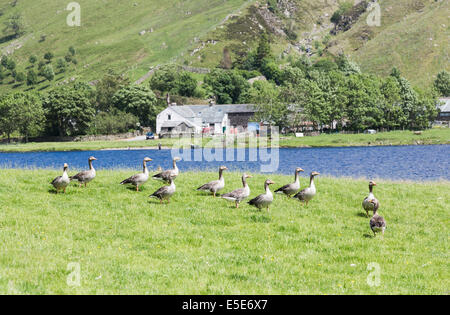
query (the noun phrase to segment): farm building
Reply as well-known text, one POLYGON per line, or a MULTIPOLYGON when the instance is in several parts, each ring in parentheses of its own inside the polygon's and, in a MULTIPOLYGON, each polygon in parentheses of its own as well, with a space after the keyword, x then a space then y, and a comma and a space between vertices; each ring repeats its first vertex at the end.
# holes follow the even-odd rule
POLYGON ((217 105, 213 104, 207 105, 186 105, 180 106, 173 104, 164 109, 157 117, 156 124, 156 131, 161 137, 175 135, 201 133, 214 134, 235 133, 238 131, 246 131, 248 127, 249 122, 253 121, 255 113, 254 106, 249 104, 229 105, 217 105))

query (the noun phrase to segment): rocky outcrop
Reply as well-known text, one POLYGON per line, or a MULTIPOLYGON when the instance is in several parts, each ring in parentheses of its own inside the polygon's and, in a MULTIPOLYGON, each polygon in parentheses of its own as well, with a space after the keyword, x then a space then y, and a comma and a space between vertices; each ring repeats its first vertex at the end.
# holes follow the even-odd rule
POLYGON ((361 1, 361 2, 357 4, 348 12, 342 15, 331 32, 329 32, 333 35, 337 35, 340 32, 344 32, 349 30, 357 21, 362 14, 365 13, 369 5, 369 1, 361 1))

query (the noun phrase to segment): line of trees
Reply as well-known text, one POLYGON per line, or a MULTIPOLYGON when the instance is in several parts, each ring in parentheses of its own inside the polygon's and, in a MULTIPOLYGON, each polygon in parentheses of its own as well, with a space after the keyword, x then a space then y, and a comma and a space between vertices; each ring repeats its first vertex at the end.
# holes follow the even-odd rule
POLYGON ((109 71, 98 83, 95 88, 86 83, 76 83, 57 86, 45 93, 32 92, 14 92, 0 96, 0 134, 4 134, 10 142, 11 136, 22 136, 26 142, 29 137, 46 136, 74 136, 92 134, 114 134, 139 129, 141 125, 154 127, 156 116, 162 108, 155 95, 148 87, 132 85, 124 77, 113 72, 109 71))

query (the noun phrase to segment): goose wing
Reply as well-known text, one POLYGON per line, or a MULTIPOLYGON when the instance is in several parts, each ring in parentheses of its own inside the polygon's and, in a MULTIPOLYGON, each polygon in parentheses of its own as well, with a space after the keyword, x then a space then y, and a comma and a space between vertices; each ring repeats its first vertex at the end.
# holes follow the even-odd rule
POLYGON ((54 185, 59 182, 61 181, 62 177, 63 176, 59 176, 55 178, 51 183, 53 185, 54 185))
POLYGON ((276 190, 275 189, 275 193, 281 193, 279 192, 284 193, 286 191, 293 189, 292 186, 292 184, 288 184, 286 185, 285 185, 282 187, 276 190))
POLYGON ((372 230, 375 229, 380 228, 384 228, 386 227, 386 223, 384 218, 380 216, 376 215, 370 221, 370 226, 372 230))
POLYGON ((295 195, 294 198, 298 198, 300 200, 305 200, 305 197, 309 195, 310 193, 310 189, 308 188, 306 188, 302 190, 295 195))
POLYGON ((126 179, 119 184, 123 184, 121 185, 125 184, 133 184, 137 183, 143 174, 138 174, 134 175, 126 179))
POLYGON ((91 172, 89 171, 83 171, 79 173, 71 177, 70 176, 70 180, 74 180, 83 181, 91 177, 91 172))
POLYGON ((164 186, 160 188, 151 195, 149 196, 151 197, 155 197, 160 198, 168 194, 170 194, 170 186, 164 186))
POLYGON ((196 189, 199 191, 203 191, 201 190, 205 191, 210 190, 216 187, 219 183, 219 181, 218 180, 214 181, 213 181, 203 185, 196 189))
POLYGON ((166 170, 168 171, 164 171, 153 176, 153 179, 160 180, 169 181, 170 177, 172 177, 174 179, 177 175, 175 171, 173 170, 166 170))
POLYGON ((245 189, 243 188, 239 188, 241 189, 237 189, 229 193, 222 195, 221 197, 225 199, 234 200, 240 199, 245 197, 245 189))

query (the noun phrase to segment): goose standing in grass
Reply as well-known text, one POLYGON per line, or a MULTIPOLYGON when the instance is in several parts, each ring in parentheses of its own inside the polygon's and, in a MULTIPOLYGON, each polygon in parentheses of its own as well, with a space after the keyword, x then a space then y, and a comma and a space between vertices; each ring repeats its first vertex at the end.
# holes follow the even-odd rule
POLYGON ((297 194, 293 197, 298 199, 303 202, 305 202, 308 206, 308 202, 312 200, 316 194, 316 189, 314 181, 315 176, 317 176, 321 174, 317 172, 312 172, 310 176, 310 186, 297 193, 297 194))
POLYGON ((229 193, 222 195, 221 198, 226 199, 226 200, 235 202, 236 208, 240 208, 239 207, 240 202, 249 197, 250 193, 250 189, 246 181, 246 179, 251 178, 253 177, 251 175, 243 174, 242 178, 243 188, 237 189, 229 193))
POLYGON ((65 194, 66 190, 66 188, 69 184, 70 183, 70 179, 67 172, 68 170, 68 165, 69 164, 65 163, 63 169, 63 175, 61 176, 56 177, 51 183, 54 187, 56 189, 56 193, 58 193, 59 190, 63 190, 65 194))
POLYGON ((260 210, 263 208, 267 208, 267 211, 269 211, 270 206, 273 202, 274 198, 269 186, 276 183, 274 183, 274 182, 268 179, 265 182, 264 186, 265 190, 265 193, 260 195, 253 199, 247 203, 256 207, 260 210))
POLYGON ((282 193, 286 195, 290 198, 299 191, 300 187, 300 184, 299 173, 305 171, 301 168, 296 168, 295 173, 295 179, 294 183, 288 184, 276 190, 275 193, 282 193))
POLYGON ((170 182, 170 178, 172 178, 174 180, 179 174, 179 170, 177 166, 176 162, 181 160, 181 158, 177 157, 176 156, 173 160, 173 169, 164 171, 157 174, 153 176, 153 179, 160 180, 166 182, 170 182))
MULTIPOLYGON (((370 227, 374 234, 374 237, 376 237, 376 233, 377 233, 381 232, 384 237, 384 232, 386 228, 386 222, 384 218, 375 212, 373 216, 370 221, 370 227)), ((377 201, 375 200, 370 200, 369 203, 372 203, 375 207, 375 205, 377 201)))
POLYGON ((74 176, 70 177, 70 180, 76 180, 80 183, 79 184, 81 188, 83 183, 86 188, 88 182, 89 184, 96 176, 96 172, 92 164, 93 161, 98 160, 94 157, 90 157, 88 160, 89 168, 89 170, 85 171, 79 173, 74 176))
POLYGON ((377 185, 374 181, 370 181, 369 184, 369 195, 363 200, 362 204, 363 208, 366 212, 367 217, 369 217, 369 211, 373 211, 373 215, 375 215, 380 205, 378 200, 375 197, 373 193, 373 187, 377 185), (373 201, 375 202, 370 202, 373 201))
POLYGON ((216 198, 216 193, 221 190, 224 189, 225 185, 225 179, 224 181, 223 171, 228 170, 228 168, 222 165, 219 169, 219 179, 208 183, 203 185, 196 190, 199 191, 209 191, 214 194, 212 195, 216 198))
POLYGON ((136 187, 136 191, 139 191, 139 186, 142 185, 148 181, 149 177, 149 172, 147 166, 147 162, 149 162, 153 160, 147 157, 143 159, 143 172, 132 176, 125 180, 120 183, 122 185, 126 184, 130 184, 136 187))
POLYGON ((170 197, 175 193, 176 189, 175 182, 174 184, 174 180, 171 176, 169 179, 170 186, 164 186, 159 189, 151 195, 148 197, 153 198, 158 198, 160 201, 161 204, 164 201, 162 200, 167 200, 168 203, 170 203, 170 197))

